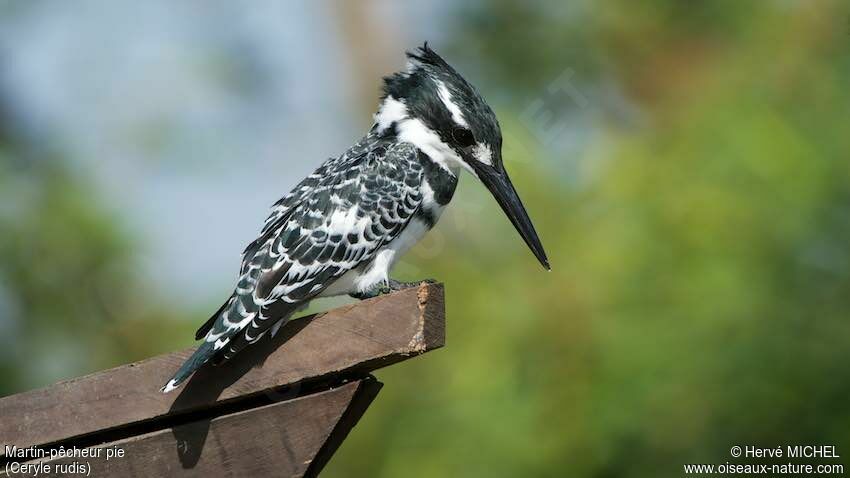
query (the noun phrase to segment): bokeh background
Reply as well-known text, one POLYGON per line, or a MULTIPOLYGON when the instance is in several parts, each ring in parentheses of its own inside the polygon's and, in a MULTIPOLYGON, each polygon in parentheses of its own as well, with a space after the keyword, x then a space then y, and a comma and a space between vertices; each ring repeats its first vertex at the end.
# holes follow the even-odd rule
POLYGON ((439 227, 398 266, 399 279, 438 277, 447 287, 448 343, 446 348, 376 373, 388 385, 329 465, 326 476, 680 476, 683 463, 725 463, 731 445, 830 444, 850 456, 850 92, 850 4, 838 1, 583 1, 363 2, 88 1, 4 0, 0 2, 0 394, 12 393, 191 345, 194 329, 217 307, 234 282, 241 250, 256 234, 271 204, 325 158, 340 153, 370 126, 381 76, 403 67, 403 51, 427 41, 481 89, 500 117, 505 138, 505 161, 549 252, 553 272, 543 272, 484 189, 467 175, 439 227))

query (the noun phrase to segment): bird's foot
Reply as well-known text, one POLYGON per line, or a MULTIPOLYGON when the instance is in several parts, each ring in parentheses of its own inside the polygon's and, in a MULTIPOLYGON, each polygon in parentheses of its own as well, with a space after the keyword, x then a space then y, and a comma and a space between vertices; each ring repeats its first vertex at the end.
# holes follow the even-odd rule
POLYGON ((437 282, 433 279, 426 279, 418 281, 408 282, 398 281, 393 279, 389 279, 385 282, 379 283, 364 291, 349 294, 352 298, 363 300, 376 297, 387 294, 395 291, 399 291, 411 288, 418 287, 423 284, 432 284, 437 282))
POLYGON ((354 292, 349 294, 352 297, 356 299, 363 300, 376 297, 387 294, 393 292, 388 283, 381 282, 363 291, 354 292))
POLYGON ((425 279, 416 281, 408 282, 398 281, 393 279, 389 279, 389 287, 394 291, 398 291, 406 289, 418 287, 423 284, 432 284, 436 283, 436 279, 425 279))

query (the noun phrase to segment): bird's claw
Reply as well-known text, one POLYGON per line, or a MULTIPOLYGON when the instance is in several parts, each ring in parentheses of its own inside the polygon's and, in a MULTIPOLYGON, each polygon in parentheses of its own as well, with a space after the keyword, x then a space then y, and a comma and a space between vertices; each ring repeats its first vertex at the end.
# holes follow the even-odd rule
POLYGON ((389 279, 389 287, 394 291, 398 291, 406 289, 418 287, 424 284, 432 284, 436 283, 436 279, 424 279, 416 281, 409 282, 399 281, 393 279, 389 279))
POLYGON ((388 279, 388 281, 377 284, 369 289, 361 292, 356 292, 349 294, 352 298, 363 300, 376 297, 390 293, 395 291, 399 291, 411 288, 418 287, 423 284, 433 284, 437 281, 433 279, 425 279, 417 281, 409 282, 398 281, 393 279, 388 279))
POLYGON ((391 293, 393 291, 387 283, 379 283, 366 290, 352 293, 348 295, 356 299, 363 300, 372 298, 391 293))

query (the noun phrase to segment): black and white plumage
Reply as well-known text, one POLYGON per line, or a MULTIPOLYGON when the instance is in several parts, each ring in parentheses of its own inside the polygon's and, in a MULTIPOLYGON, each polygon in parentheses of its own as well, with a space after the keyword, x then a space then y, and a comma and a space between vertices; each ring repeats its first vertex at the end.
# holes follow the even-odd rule
POLYGON ((316 297, 348 294, 360 298, 370 297, 402 285, 388 278, 394 263, 434 225, 455 192, 460 171, 464 168, 486 184, 539 259, 548 268, 543 248, 501 164, 501 133, 495 116, 476 90, 427 45, 409 56, 408 70, 385 78, 384 97, 370 132, 341 156, 329 159, 274 205, 259 237, 245 248, 236 289, 219 310, 197 331, 196 338, 205 340, 163 388, 164 393, 175 388, 206 362, 221 363, 281 325, 292 314, 316 297))

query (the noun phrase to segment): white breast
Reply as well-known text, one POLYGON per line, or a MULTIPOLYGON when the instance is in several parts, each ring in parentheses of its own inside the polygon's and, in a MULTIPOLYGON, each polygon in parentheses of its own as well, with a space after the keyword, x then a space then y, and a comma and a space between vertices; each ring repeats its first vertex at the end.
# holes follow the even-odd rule
POLYGON ((401 234, 387 245, 384 250, 392 252, 392 260, 390 267, 408 251, 412 247, 421 240, 430 229, 425 222, 417 218, 413 218, 401 234))

